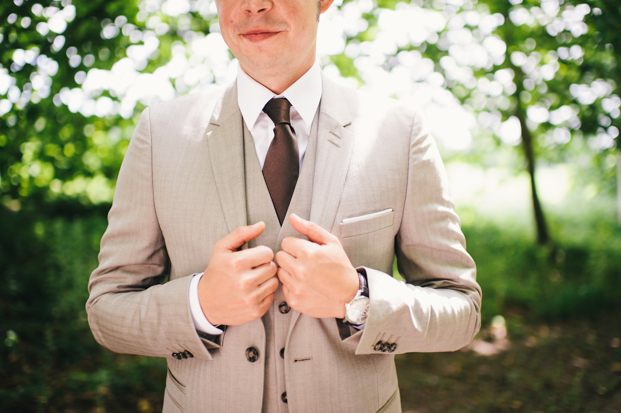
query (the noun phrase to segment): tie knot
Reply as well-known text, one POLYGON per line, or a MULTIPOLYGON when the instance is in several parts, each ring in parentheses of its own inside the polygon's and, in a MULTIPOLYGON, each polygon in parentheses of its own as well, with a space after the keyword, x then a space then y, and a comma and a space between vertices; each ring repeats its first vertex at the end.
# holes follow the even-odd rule
POLYGON ((263 110, 274 123, 276 125, 283 123, 290 124, 290 111, 291 103, 285 98, 274 98, 267 102, 263 109, 263 110))

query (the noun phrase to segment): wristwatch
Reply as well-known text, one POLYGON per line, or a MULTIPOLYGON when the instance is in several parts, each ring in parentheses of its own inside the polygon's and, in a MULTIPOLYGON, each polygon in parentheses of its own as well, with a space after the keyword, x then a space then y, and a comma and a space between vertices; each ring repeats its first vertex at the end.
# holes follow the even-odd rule
POLYGON ((359 279, 360 283, 360 287, 353 299, 348 303, 345 304, 345 312, 344 323, 354 326, 359 326, 367 322, 370 301, 369 300, 369 295, 366 276, 366 274, 362 272, 365 270, 358 270, 359 279))

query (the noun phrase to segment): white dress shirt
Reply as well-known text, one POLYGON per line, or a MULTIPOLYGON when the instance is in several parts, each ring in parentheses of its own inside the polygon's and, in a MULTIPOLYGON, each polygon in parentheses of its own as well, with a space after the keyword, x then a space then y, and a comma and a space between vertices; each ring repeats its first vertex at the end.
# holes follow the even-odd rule
MULTIPOLYGON (((322 81, 320 67, 315 63, 304 75, 280 95, 275 94, 249 76, 239 66, 237 79, 238 103, 244 122, 250 132, 261 168, 263 167, 269 147, 274 137, 274 122, 263 112, 263 108, 270 99, 284 97, 291 103, 290 115, 291 125, 295 131, 298 144, 301 168, 308 143, 311 127, 322 96, 322 81)), ((193 275, 189 290, 190 309, 195 328, 201 332, 213 335, 222 334, 222 330, 212 325, 205 316, 200 305, 198 294, 198 284, 203 273, 193 275)))

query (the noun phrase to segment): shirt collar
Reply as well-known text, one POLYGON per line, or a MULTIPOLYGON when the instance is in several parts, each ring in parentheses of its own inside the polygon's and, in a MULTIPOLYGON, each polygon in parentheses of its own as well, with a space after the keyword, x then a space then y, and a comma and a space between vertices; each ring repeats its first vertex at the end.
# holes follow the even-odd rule
POLYGON ((316 62, 304 75, 280 95, 275 94, 246 74, 240 66, 238 72, 237 80, 238 96, 238 105, 245 121, 248 127, 252 129, 267 102, 274 97, 286 97, 301 117, 309 130, 311 126, 321 98, 322 92, 322 81, 320 68, 316 62))

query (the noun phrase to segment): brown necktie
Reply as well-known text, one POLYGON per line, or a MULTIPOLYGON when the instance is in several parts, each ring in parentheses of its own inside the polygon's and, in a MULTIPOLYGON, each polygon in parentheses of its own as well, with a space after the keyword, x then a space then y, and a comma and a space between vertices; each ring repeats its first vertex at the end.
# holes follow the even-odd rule
POLYGON ((296 135, 290 123, 290 103, 286 98, 271 99, 265 106, 263 110, 275 124, 274 131, 274 138, 271 143, 264 162, 263 171, 264 178, 281 226, 286 215, 299 175, 299 153, 296 135))

